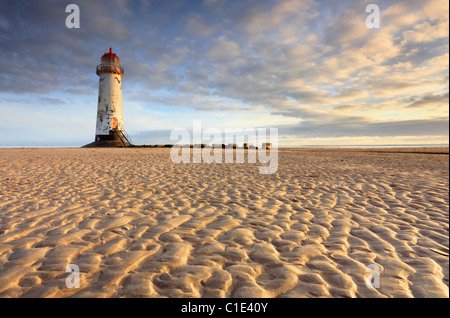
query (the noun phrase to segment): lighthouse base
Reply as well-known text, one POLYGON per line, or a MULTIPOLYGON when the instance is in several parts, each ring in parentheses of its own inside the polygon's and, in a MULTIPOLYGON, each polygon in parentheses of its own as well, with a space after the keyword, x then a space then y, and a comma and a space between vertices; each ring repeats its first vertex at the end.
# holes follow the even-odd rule
POLYGON ((131 142, 125 136, 122 131, 121 131, 113 130, 115 131, 110 131, 110 135, 96 135, 96 140, 92 143, 86 145, 81 148, 105 147, 125 147, 132 146, 131 142))

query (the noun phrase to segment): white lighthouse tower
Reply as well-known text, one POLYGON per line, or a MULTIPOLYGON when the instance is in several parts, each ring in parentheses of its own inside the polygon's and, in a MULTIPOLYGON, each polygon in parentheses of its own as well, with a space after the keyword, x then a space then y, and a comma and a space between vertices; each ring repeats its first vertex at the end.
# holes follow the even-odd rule
POLYGON ((131 145, 130 141, 126 137, 124 131, 121 86, 124 74, 124 70, 120 65, 120 60, 118 56, 112 52, 111 47, 109 53, 105 53, 101 59, 101 64, 97 66, 96 73, 99 77, 99 88, 96 129, 95 142, 87 146, 97 147, 120 146, 127 146, 131 145))

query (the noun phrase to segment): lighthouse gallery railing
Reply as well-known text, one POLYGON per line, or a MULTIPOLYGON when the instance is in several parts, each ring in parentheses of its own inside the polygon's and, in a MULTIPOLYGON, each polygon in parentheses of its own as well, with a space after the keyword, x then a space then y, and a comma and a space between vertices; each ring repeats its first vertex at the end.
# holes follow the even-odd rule
POLYGON ((108 72, 122 74, 123 76, 124 72, 124 69, 121 67, 116 66, 112 65, 103 65, 101 64, 97 66, 96 70, 96 74, 99 75, 102 73, 108 72))

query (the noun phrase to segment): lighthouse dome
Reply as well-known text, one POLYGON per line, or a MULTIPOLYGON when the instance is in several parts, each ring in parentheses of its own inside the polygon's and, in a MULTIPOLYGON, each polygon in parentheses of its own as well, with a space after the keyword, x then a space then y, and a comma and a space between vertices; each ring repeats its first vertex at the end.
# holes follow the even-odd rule
POLYGON ((109 52, 104 54, 101 59, 101 64, 97 66, 97 75, 101 75, 100 74, 105 72, 116 73, 120 75, 122 78, 124 75, 124 71, 122 67, 120 65, 120 60, 118 56, 114 53, 113 54, 112 49, 111 47, 109 52))
POLYGON ((120 61, 119 57, 114 53, 112 52, 112 48, 109 49, 111 50, 107 53, 106 53, 102 56, 102 60, 110 59, 114 58, 120 61))

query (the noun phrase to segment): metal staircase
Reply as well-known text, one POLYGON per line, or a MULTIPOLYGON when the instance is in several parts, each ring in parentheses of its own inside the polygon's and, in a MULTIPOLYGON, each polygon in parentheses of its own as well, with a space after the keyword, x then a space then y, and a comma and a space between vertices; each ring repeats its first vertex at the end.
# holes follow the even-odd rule
POLYGON ((132 144, 131 139, 128 134, 124 131, 123 132, 119 130, 114 130, 114 132, 122 142, 124 146, 131 146, 132 144))

